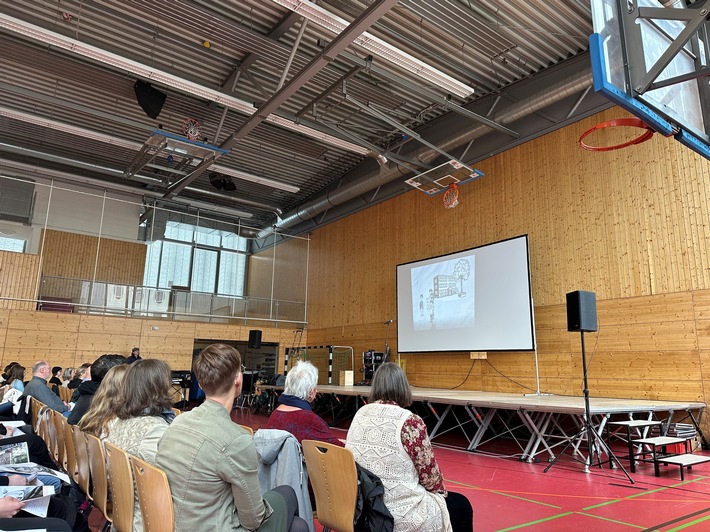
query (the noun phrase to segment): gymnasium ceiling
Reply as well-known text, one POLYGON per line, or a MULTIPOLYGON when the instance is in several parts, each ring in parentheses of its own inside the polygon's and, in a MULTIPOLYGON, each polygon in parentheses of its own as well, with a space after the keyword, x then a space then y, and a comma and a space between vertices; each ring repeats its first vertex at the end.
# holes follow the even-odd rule
POLYGON ((144 196, 146 214, 154 202, 215 211, 247 226, 262 237, 273 231, 297 235, 412 189, 404 180, 452 156, 474 167, 477 161, 601 110, 610 105, 592 92, 587 47, 592 27, 589 0, 319 0, 317 7, 351 25, 340 34, 324 25, 321 15, 308 20, 290 9, 309 2, 280 0, 24 0, 1 3, 0 19, 0 174, 19 177, 44 176, 60 181, 77 180, 110 190, 133 191, 144 196), (168 160, 164 151, 133 175, 128 170, 141 147, 156 128, 178 136, 187 117, 201 124, 201 140, 230 150, 212 166, 195 162, 181 174, 177 172, 181 158, 168 160), (443 73, 452 84, 425 78, 382 56, 381 42, 388 43, 431 70, 443 73), (133 86, 140 79, 168 95, 157 119, 150 119, 138 104, 133 86), (228 175, 236 190, 217 189, 210 180, 216 181, 228 175))

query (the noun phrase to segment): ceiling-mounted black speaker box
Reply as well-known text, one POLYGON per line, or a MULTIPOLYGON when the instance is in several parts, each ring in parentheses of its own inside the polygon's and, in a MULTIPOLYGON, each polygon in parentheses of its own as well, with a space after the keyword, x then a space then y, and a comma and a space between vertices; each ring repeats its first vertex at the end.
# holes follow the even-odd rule
POLYGON ((216 188, 221 190, 224 186, 224 181, 221 175, 215 172, 210 172, 208 175, 209 180, 212 185, 216 188))
POLYGON ((168 95, 156 89, 149 84, 140 80, 137 80, 134 85, 134 89, 138 103, 149 118, 156 119, 160 113, 168 95))

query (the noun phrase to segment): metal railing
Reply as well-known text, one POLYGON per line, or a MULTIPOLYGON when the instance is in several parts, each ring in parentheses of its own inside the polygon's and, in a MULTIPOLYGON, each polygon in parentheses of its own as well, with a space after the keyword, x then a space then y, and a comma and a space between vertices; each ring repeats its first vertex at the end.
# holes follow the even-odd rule
POLYGON ((64 311, 90 314, 133 317, 151 317, 164 319, 231 323, 240 320, 256 320, 279 323, 292 323, 300 327, 306 327, 306 302, 245 296, 236 296, 187 291, 183 289, 172 289, 99 282, 62 277, 42 276, 37 309, 64 311))

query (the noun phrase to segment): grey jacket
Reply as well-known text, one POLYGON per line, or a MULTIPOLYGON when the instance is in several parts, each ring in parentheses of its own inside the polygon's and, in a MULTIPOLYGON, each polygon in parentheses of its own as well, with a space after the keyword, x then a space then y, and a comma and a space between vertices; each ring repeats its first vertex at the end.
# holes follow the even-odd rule
POLYGON ((299 516, 307 522, 311 532, 315 532, 312 508, 308 488, 308 474, 303 461, 301 447, 296 438, 289 432, 277 429, 258 429, 254 435, 254 442, 259 462, 258 473, 260 488, 262 492, 269 490, 281 485, 290 485, 297 495, 299 516))
POLYGON ((68 411, 69 409, 64 403, 48 386, 45 380, 37 376, 33 376, 26 386, 24 391, 23 396, 31 396, 52 409, 62 413, 68 411))

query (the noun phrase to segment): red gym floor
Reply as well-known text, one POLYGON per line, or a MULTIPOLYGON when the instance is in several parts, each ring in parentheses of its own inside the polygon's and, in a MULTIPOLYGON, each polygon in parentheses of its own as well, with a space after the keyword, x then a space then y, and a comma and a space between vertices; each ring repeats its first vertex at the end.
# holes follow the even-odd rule
MULTIPOLYGON (((546 473, 542 472, 548 463, 525 463, 513 458, 502 458, 471 453, 449 446, 435 443, 435 454, 450 490, 466 494, 474 509, 474 528, 476 532, 523 530, 533 532, 585 530, 610 532, 636 530, 676 531, 681 530, 710 531, 710 462, 695 466, 685 474, 685 481, 681 481, 678 467, 661 467, 661 477, 654 477, 652 464, 640 464, 631 476, 635 483, 631 484, 620 470, 596 467, 584 474, 584 466, 564 456, 546 473)), ((266 416, 235 410, 233 420, 257 429, 266 424, 266 416)), ((345 438, 346 430, 332 429, 336 437, 345 438)))

